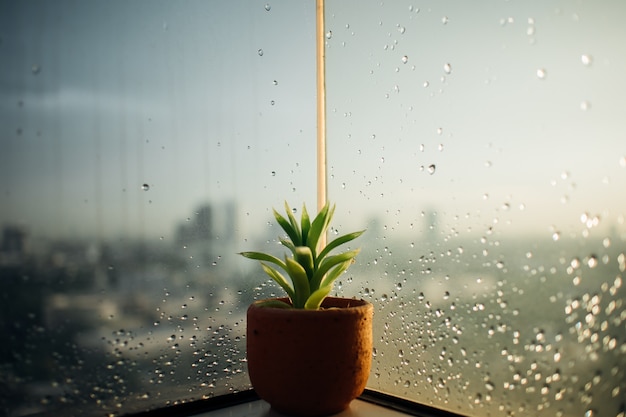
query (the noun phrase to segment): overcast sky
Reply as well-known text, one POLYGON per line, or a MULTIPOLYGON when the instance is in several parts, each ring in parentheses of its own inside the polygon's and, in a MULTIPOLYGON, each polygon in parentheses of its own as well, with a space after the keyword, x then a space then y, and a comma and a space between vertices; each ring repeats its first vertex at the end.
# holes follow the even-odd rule
MULTIPOLYGON (((201 203, 236 200, 241 230, 258 229, 269 217, 269 209, 287 200, 294 205, 315 204, 315 10, 313 1, 120 2, 4 2, 0 0, 0 196, 0 224, 22 223, 43 234, 73 234, 170 236, 177 223, 186 220, 201 203)), ((327 50, 329 197, 338 203, 339 227, 358 227, 375 216, 402 234, 414 233, 422 210, 437 210, 444 229, 472 227, 476 233, 499 220, 504 230, 549 233, 551 228, 578 230, 582 213, 603 216, 602 227, 619 222, 626 206, 626 56, 622 51, 626 32, 626 4, 621 1, 490 1, 482 8, 464 1, 428 2, 327 1, 327 50)))

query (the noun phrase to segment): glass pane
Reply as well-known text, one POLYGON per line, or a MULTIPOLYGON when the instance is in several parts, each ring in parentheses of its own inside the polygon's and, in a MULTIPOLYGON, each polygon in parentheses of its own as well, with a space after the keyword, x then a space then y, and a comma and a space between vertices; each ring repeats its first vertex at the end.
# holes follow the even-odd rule
POLYGON ((245 369, 245 310, 250 301, 276 291, 259 272, 258 266, 235 255, 238 251, 276 244, 277 228, 269 223, 272 206, 280 207, 285 199, 295 205, 314 197, 315 181, 315 5, 307 1, 147 1, 63 2, 0 2, 0 144, 0 331, 5 339, 0 348, 0 414, 14 417, 38 413, 53 415, 117 415, 250 388, 245 369))
POLYGON ((626 384, 626 326, 624 276, 626 265, 626 107, 625 2, 608 0, 589 2, 539 1, 440 2, 328 0, 326 6, 329 196, 338 205, 336 228, 350 230, 368 225, 358 262, 342 281, 341 293, 373 300, 376 310, 375 358, 369 387, 467 415, 624 416, 626 384))

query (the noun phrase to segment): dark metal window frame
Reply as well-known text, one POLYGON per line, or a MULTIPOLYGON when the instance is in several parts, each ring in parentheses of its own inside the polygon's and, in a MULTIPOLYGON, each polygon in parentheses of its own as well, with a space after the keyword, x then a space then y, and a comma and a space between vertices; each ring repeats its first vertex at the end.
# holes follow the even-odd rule
MULTIPOLYGON (((236 393, 221 395, 208 399, 195 401, 132 414, 127 414, 126 417, 186 417, 208 412, 250 402, 259 400, 260 399, 253 389, 236 393)), ((421 417, 463 417, 463 415, 436 408, 370 389, 366 389, 359 399, 368 402, 403 413, 407 415, 421 417)))

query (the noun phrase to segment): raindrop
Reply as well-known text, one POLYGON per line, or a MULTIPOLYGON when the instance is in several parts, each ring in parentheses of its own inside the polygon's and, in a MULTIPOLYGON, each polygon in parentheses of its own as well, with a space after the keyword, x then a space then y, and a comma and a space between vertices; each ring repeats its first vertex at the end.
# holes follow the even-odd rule
POLYGON ((595 268, 598 264, 598 259, 595 255, 591 255, 587 260, 587 266, 590 268, 595 268))
POLYGON ((148 191, 150 188, 149 184, 145 183, 141 186, 141 189, 144 191, 148 191))
POLYGON ((584 55, 581 55, 581 60, 582 64, 586 66, 590 66, 592 64, 593 60, 592 56, 586 54, 582 54, 584 55))
POLYGON ((428 172, 431 176, 432 175, 435 173, 436 168, 435 164, 432 164, 428 166, 428 172))
POLYGON ((408 61, 408 56, 406 55, 404 55, 401 59, 404 64, 406 64, 408 61))
POLYGON ((445 73, 448 74, 450 74, 452 70, 451 65, 450 63, 446 63, 443 68, 445 73))
POLYGON ((545 69, 541 68, 539 69, 537 69, 536 74, 539 79, 545 79, 547 75, 547 73, 545 69))
POLYGON ((331 39, 332 37, 332 30, 331 32, 330 30, 326 32, 326 39, 331 39))
POLYGON ((586 111, 590 109, 591 107, 591 105, 589 101, 585 100, 580 103, 580 109, 584 111, 586 111))
POLYGON ((266 11, 270 11, 271 10, 271 6, 268 2, 264 7, 266 11))
POLYGON ((35 75, 39 74, 41 71, 41 67, 39 65, 35 64, 31 67, 32 74, 33 73, 35 75))
POLYGON ((442 22, 444 25, 448 23, 449 22, 449 18, 447 16, 443 16, 442 18, 442 22))
POLYGON ((258 49, 258 50, 257 52, 259 56, 263 56, 264 53, 262 49, 258 49))

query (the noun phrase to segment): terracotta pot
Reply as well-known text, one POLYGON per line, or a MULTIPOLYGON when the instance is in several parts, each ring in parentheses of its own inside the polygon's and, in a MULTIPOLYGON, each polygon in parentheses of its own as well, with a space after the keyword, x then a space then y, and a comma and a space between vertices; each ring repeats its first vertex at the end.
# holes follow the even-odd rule
POLYGON ((249 376, 256 393, 278 412, 300 416, 319 416, 337 413, 347 408, 352 400, 359 396, 364 390, 370 373, 373 341, 372 333, 373 305, 367 301, 343 298, 327 297, 319 310, 283 309, 257 306, 259 302, 252 303, 247 312, 247 355, 249 376))

